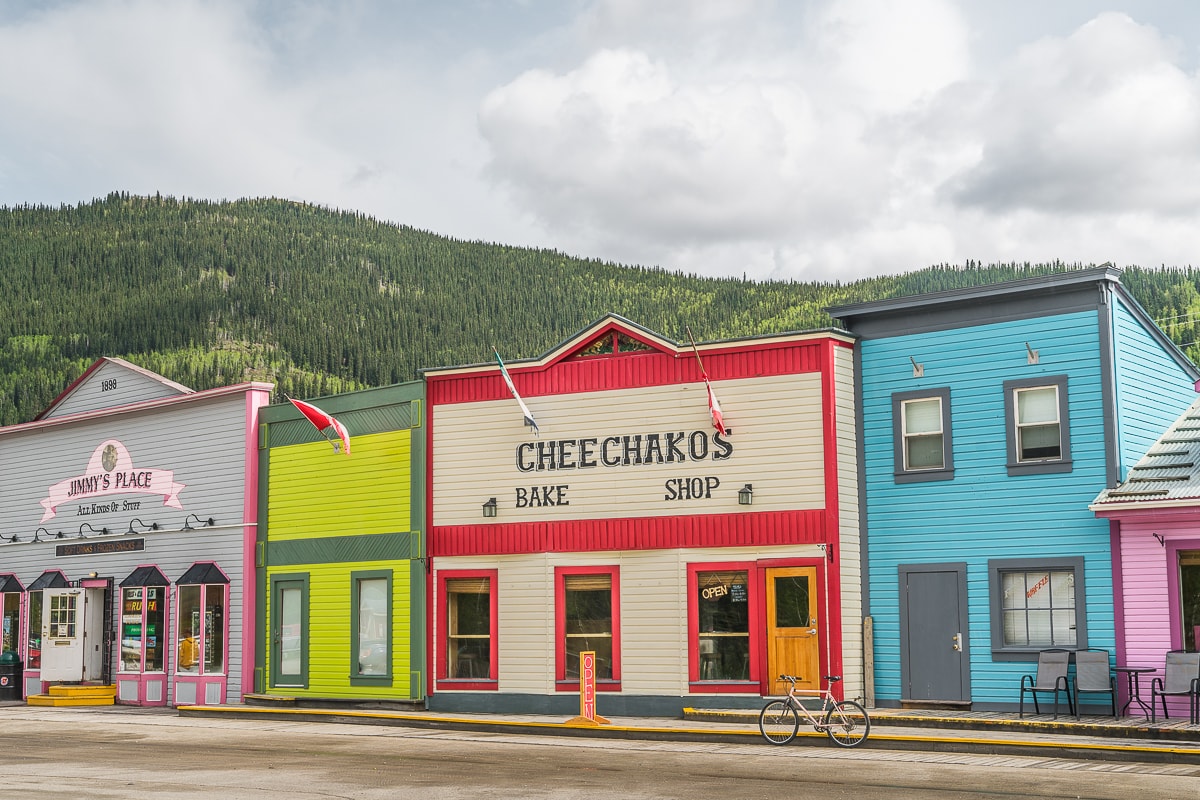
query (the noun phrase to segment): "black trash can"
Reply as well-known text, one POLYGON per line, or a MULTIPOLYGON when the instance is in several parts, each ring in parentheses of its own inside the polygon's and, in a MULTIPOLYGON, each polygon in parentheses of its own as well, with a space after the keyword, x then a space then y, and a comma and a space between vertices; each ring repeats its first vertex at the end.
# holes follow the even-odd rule
POLYGON ((22 677, 22 664, 15 652, 7 651, 0 654, 0 701, 7 700, 22 700, 21 684, 22 677))

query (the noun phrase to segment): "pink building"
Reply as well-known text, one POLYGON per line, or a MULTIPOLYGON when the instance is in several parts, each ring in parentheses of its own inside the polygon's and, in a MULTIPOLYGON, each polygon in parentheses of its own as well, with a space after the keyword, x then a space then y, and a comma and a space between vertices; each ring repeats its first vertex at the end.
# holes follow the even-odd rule
MULTIPOLYGON (((1117 653, 1117 665, 1153 668, 1157 671, 1140 675, 1142 701, 1149 703, 1151 680, 1163 677, 1165 653, 1171 650, 1197 651, 1200 640, 1200 401, 1195 402, 1147 452, 1118 487, 1102 492, 1090 507, 1098 517, 1110 519, 1112 541, 1117 653)), ((1168 708, 1171 718, 1188 716, 1186 698, 1169 698, 1168 708)))

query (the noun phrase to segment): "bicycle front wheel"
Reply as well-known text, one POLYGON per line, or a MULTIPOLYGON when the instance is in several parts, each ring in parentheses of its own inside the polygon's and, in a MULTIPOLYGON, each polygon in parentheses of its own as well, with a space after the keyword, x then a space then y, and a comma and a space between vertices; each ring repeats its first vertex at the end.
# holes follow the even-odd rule
POLYGON ((855 701, 843 701, 834 705, 826 714, 823 721, 823 726, 830 739, 837 744, 844 747, 854 747, 860 744, 868 737, 870 729, 870 719, 865 709, 855 701))
POLYGON ((760 730, 764 738, 773 744, 782 745, 791 741, 796 735, 800 722, 798 712, 787 701, 777 700, 769 703, 760 711, 759 722, 760 730))

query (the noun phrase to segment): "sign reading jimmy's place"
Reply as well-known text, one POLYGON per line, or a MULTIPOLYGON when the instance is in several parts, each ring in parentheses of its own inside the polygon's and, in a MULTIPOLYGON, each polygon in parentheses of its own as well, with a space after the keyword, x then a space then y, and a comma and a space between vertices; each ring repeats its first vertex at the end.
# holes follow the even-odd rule
POLYGON ((805 373, 723 381, 718 388, 731 430, 725 436, 712 429, 704 385, 679 385, 532 398, 541 434, 533 437, 514 415, 512 400, 440 405, 434 408, 434 525, 478 524, 481 504, 494 497, 503 522, 737 512, 737 491, 748 482, 755 486, 755 510, 819 508, 824 504, 823 439, 819 375, 805 373))
POLYGON ((39 502, 44 510, 41 522, 46 522, 64 510, 69 514, 80 516, 139 510, 143 501, 125 498, 97 502, 98 498, 120 495, 153 495, 162 497, 162 506, 183 509, 179 494, 187 485, 175 482, 173 471, 136 465, 124 444, 114 438, 101 443, 93 452, 83 473, 60 481, 48 487, 47 496, 39 502))

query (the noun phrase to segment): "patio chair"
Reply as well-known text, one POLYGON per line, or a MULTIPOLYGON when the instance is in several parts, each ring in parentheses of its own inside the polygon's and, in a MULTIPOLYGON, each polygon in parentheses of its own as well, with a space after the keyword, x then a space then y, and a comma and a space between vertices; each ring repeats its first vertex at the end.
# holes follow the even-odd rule
POLYGON ((1092 648, 1075 652, 1076 671, 1073 684, 1075 701, 1075 716, 1078 720, 1081 712, 1081 694, 1109 694, 1113 718, 1117 718, 1117 695, 1116 680, 1111 668, 1108 650, 1092 648))
POLYGON ((1039 652, 1036 675, 1026 675, 1022 677, 1019 710, 1019 717, 1023 719, 1024 701, 1026 693, 1031 693, 1036 713, 1041 714, 1037 696, 1041 692, 1052 692, 1054 696, 1054 719, 1058 718, 1060 692, 1066 697, 1070 713, 1074 713, 1074 706, 1068 680, 1070 651, 1063 649, 1047 649, 1039 652))
POLYGON ((1154 677, 1151 684, 1151 722, 1156 723, 1156 702, 1160 697, 1165 720, 1169 718, 1165 699, 1170 696, 1185 696, 1189 698, 1189 724, 1197 724, 1200 713, 1200 652, 1168 651, 1165 658, 1164 678, 1154 677))

